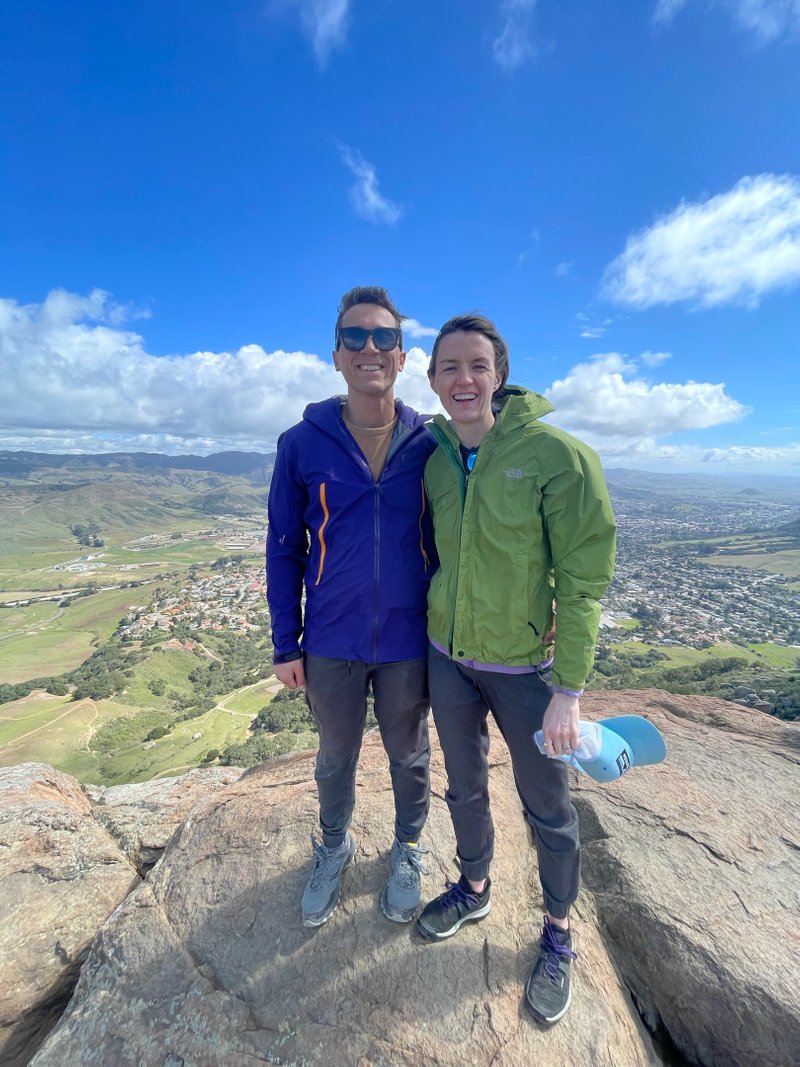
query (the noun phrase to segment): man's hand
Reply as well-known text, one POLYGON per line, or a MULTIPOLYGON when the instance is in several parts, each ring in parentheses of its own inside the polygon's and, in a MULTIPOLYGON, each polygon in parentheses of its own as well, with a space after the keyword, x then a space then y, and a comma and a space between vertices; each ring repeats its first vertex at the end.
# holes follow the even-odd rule
POLYGON ((276 678, 289 689, 294 689, 304 687, 306 683, 305 677, 303 660, 301 658, 286 663, 273 665, 273 672, 276 678))
POLYGON ((579 746, 579 723, 580 719, 579 698, 561 693, 554 693, 544 715, 543 726, 545 753, 547 756, 570 754, 579 746))

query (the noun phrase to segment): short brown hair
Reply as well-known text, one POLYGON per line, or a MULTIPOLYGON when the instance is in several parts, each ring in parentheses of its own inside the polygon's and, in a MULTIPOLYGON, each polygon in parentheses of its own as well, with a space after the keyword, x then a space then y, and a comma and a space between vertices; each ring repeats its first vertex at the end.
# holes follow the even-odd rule
POLYGON ((501 379, 496 392, 503 388, 509 376, 509 355, 507 345, 492 321, 476 312, 471 312, 453 317, 442 326, 434 342, 428 372, 429 378, 433 378, 436 368, 437 348, 444 337, 455 332, 477 332, 483 334, 492 345, 494 352, 495 369, 501 379))
MULTIPOLYGON (((386 289, 379 286, 357 286, 352 288, 343 295, 339 304, 335 330, 335 344, 338 344, 338 333, 343 315, 353 306, 364 303, 377 305, 387 310, 394 317, 398 329, 406 317, 399 312, 386 289)), ((402 335, 401 333, 400 347, 402 348, 402 335)))

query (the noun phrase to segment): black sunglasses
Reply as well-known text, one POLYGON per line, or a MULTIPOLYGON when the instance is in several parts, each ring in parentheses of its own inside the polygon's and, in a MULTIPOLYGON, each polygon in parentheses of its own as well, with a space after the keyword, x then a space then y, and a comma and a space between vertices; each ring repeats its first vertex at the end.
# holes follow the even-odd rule
POLYGON ((340 341, 348 351, 355 352, 363 350, 370 336, 375 346, 379 351, 386 352, 391 351, 402 344, 402 333, 400 328, 378 327, 372 329, 356 326, 341 327, 337 330, 336 341, 337 349, 340 341))

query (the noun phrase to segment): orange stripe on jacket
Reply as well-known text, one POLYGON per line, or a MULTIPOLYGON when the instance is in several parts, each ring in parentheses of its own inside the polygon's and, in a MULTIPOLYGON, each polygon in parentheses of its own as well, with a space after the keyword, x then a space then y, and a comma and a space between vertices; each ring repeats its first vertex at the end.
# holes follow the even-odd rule
POLYGON ((318 573, 315 585, 319 585, 322 578, 325 559, 327 549, 324 537, 324 531, 329 519, 329 513, 326 501, 326 483, 322 482, 320 486, 320 501, 324 516, 324 518, 318 532, 318 538, 321 548, 321 552, 318 573))

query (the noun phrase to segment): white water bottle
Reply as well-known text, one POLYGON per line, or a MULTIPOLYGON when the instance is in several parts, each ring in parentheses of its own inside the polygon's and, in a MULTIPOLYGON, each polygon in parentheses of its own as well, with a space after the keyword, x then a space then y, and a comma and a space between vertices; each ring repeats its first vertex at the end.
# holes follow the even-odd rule
POLYGON ((549 758, 558 759, 574 767, 578 767, 579 763, 591 762, 599 757, 602 747, 602 728, 599 723, 580 721, 579 726, 579 745, 572 753, 561 755, 545 752, 543 730, 535 731, 534 738, 535 742, 540 752, 549 758))

